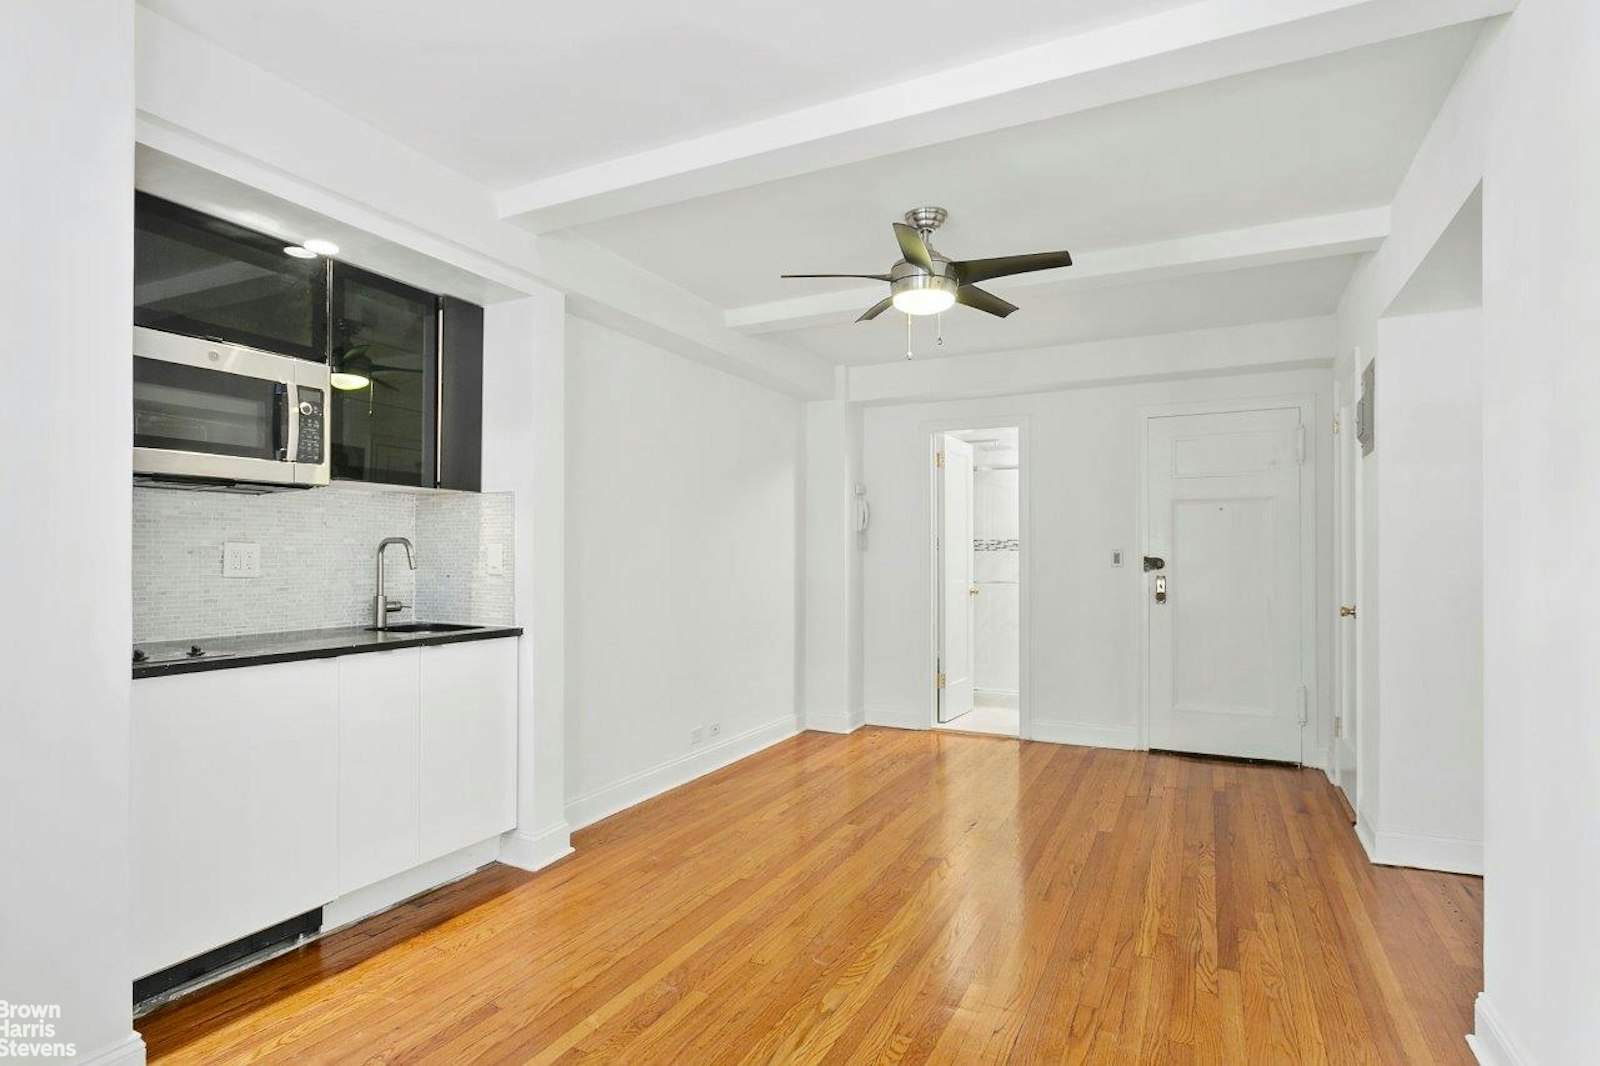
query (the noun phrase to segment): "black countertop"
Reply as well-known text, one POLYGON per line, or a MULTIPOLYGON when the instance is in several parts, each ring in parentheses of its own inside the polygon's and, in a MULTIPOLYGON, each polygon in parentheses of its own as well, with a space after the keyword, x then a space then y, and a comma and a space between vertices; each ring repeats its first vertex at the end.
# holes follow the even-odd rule
POLYGON ((410 647, 519 636, 523 633, 522 627, 486 626, 467 629, 419 633, 378 632, 357 626, 137 644, 134 650, 146 654, 147 661, 133 663, 132 675, 135 679, 341 656, 410 647), (187 652, 197 645, 203 654, 191 657, 187 652))

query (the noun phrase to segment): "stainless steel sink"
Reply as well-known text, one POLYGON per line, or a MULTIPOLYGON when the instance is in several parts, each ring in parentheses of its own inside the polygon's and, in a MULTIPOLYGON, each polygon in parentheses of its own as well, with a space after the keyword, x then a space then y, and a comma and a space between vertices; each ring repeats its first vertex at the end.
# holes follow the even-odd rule
POLYGON ((366 627, 368 631, 407 634, 443 633, 473 631, 486 628, 480 625, 443 623, 414 622, 396 624, 383 627, 366 627))

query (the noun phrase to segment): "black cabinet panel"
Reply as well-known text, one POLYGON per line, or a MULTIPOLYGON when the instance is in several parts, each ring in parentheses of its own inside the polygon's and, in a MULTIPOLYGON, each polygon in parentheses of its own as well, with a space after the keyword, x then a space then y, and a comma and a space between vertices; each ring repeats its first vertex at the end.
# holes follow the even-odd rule
POLYGON ((139 326, 230 343, 321 362, 327 355, 327 263, 321 259, 296 259, 285 254, 283 240, 264 235, 141 192, 136 197, 135 231, 134 322, 139 326))
POLYGON ((336 262, 332 282, 331 366, 335 388, 331 411, 332 477, 339 479, 417 486, 433 486, 436 472, 438 336, 437 299, 433 294, 336 262))
POLYGON ((438 469, 438 487, 475 491, 481 490, 484 313, 482 307, 446 296, 440 298, 440 419, 438 469))

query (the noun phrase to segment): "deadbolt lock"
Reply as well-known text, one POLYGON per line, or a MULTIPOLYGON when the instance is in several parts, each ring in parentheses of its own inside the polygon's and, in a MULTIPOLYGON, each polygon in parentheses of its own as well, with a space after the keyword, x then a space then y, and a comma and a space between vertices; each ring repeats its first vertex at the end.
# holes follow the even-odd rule
POLYGON ((1156 577, 1155 582, 1154 593, 1155 603, 1162 604, 1167 602, 1167 579, 1166 575, 1162 574, 1156 577))

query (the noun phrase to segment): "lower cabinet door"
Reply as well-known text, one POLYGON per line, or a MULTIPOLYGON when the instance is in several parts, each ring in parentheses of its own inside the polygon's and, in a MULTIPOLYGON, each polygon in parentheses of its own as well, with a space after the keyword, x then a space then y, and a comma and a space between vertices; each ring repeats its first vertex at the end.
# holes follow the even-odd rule
POLYGON ((340 894, 353 891, 414 867, 419 863, 419 647, 349 656, 339 658, 339 835, 338 860, 340 894))
POLYGON ((327 903, 338 896, 336 838, 338 724, 336 662, 314 661, 140 679, 133 681, 130 776, 132 952, 133 976, 144 976, 327 903))
POLYGON ((515 826, 518 658, 519 639, 504 638, 421 648, 421 859, 426 861, 509 830, 515 826))

